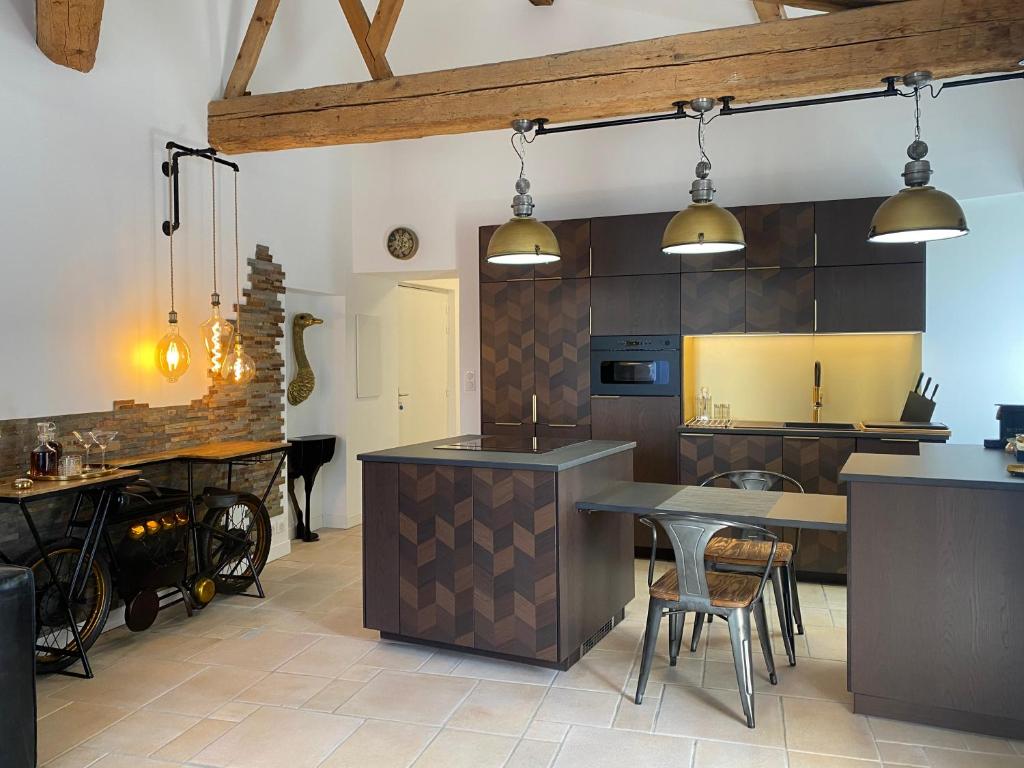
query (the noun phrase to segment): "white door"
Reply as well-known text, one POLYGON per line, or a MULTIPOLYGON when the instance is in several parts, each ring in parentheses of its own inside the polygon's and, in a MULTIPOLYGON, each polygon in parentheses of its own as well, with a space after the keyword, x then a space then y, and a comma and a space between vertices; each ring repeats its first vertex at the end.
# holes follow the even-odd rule
POLYGON ((400 310, 399 333, 399 377, 400 439, 402 444, 411 444, 450 437, 448 383, 450 367, 449 318, 449 297, 447 292, 400 286, 399 295, 400 310))

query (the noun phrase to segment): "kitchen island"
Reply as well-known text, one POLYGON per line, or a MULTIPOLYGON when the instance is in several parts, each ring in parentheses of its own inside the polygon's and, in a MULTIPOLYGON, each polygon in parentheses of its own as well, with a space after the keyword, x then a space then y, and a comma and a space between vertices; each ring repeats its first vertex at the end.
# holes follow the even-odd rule
POLYGON ((1024 559, 1020 556, 1024 534, 1024 480, 1010 475, 1005 467, 1014 459, 1001 451, 966 445, 921 445, 919 455, 853 454, 839 476, 848 483, 849 553, 848 671, 855 712, 1015 738, 1024 739, 1024 559))
POLYGON ((551 440, 463 436, 358 455, 363 464, 363 550, 364 625, 387 638, 452 648, 561 669, 568 668, 621 619, 625 605, 634 597, 632 520, 611 512, 577 512, 576 501, 633 477, 633 442, 551 440))

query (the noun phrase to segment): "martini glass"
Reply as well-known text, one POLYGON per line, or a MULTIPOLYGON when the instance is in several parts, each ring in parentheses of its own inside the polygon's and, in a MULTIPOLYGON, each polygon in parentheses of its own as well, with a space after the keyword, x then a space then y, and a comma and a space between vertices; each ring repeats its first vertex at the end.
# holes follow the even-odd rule
POLYGON ((84 467, 88 467, 90 463, 89 458, 90 450, 92 446, 97 444, 94 431, 87 431, 81 432, 73 430, 72 434, 77 442, 83 447, 85 452, 84 463, 84 467))
POLYGON ((101 469, 107 469, 105 457, 105 452, 107 448, 114 440, 118 433, 117 431, 97 430, 93 430, 93 435, 96 443, 101 450, 101 469))

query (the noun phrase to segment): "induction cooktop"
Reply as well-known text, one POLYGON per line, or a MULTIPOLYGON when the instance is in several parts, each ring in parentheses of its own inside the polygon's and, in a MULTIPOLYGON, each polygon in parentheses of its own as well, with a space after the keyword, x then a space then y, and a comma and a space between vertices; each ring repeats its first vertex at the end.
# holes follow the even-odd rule
POLYGON ((488 451, 536 454, 542 454, 585 441, 564 438, 503 436, 484 436, 459 441, 447 444, 435 446, 435 449, 444 450, 488 451))

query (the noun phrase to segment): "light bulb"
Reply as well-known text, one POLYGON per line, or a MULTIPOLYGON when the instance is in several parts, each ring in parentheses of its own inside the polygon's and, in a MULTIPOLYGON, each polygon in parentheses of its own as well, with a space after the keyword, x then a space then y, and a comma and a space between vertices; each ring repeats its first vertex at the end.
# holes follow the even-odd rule
POLYGON ((244 351, 241 339, 236 337, 233 350, 227 356, 222 367, 222 375, 227 382, 235 384, 246 384, 255 377, 256 369, 253 359, 244 351))
POLYGON ((209 363, 209 372, 214 375, 219 375, 226 357, 231 349, 231 342, 234 331, 232 324, 221 316, 219 306, 219 298, 215 293, 211 314, 208 320, 200 326, 203 342, 207 352, 209 363))
POLYGON ((176 322, 170 322, 167 333, 161 338, 156 347, 155 354, 155 360, 158 371, 171 383, 175 382, 188 370, 190 359, 190 350, 188 344, 180 335, 176 322))

